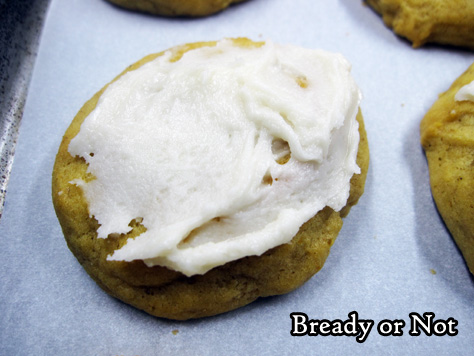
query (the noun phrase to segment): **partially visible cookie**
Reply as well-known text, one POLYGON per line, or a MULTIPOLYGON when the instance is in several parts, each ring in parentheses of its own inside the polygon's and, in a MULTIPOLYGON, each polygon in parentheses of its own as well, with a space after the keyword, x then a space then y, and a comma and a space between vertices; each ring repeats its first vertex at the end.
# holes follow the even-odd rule
POLYGON ((474 81, 474 64, 454 82, 449 90, 442 94, 423 119, 421 123, 421 142, 425 151, 429 166, 432 193, 439 211, 464 256, 470 270, 474 275, 474 100, 474 96, 470 96, 467 85, 474 81))
POLYGON ((419 47, 427 43, 435 43, 474 48, 474 1, 470 0, 366 0, 366 3, 383 16, 383 20, 387 26, 392 28, 395 33, 406 38, 412 42, 414 47, 419 47))
POLYGON ((167 0, 107 0, 116 5, 132 10, 135 10, 152 14, 164 16, 184 16, 197 17, 210 15, 220 11, 226 8, 232 4, 244 1, 245 0, 175 0, 171 1, 167 0))

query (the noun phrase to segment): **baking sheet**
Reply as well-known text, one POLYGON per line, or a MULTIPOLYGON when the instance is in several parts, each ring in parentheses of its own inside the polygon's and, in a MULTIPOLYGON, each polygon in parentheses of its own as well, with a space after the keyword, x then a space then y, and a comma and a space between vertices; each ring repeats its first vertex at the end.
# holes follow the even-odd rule
POLYGON ((29 0, 19 0, 7 2, 0 0, 0 90, 1 94, 0 109, 0 220, 3 210, 4 200, 14 156, 15 147, 27 92, 35 60, 41 32, 49 0, 37 0, 33 2, 29 0))
POLYGON ((0 311, 0 355, 56 354, 60 355, 170 355, 187 353, 193 355, 290 354, 411 354, 468 355, 474 348, 474 281, 436 210, 430 193, 426 161, 419 143, 419 122, 440 93, 474 61, 473 52, 445 47, 431 46, 415 50, 385 27, 379 17, 359 0, 319 1, 293 0, 249 0, 214 16, 200 19, 173 19, 156 17, 124 11, 101 0, 51 1, 25 109, 0 229, 0 311), (108 296, 87 275, 67 248, 51 203, 51 171, 62 135, 82 104, 128 65, 146 55, 183 43, 237 36, 324 49, 343 53, 353 63, 353 74, 364 95, 362 104, 371 152, 371 162, 364 195, 349 215, 323 269, 301 288, 287 295, 262 299, 238 310, 214 317, 184 322, 168 321, 152 317, 108 296), (291 312, 304 312, 312 319, 346 320, 351 311, 357 311, 360 319, 372 319, 375 324, 366 341, 361 343, 349 336, 291 336, 291 312), (458 320, 457 336, 410 336, 410 315, 434 312, 436 319, 458 320), (377 324, 384 319, 406 321, 402 336, 382 336, 377 331, 377 324))

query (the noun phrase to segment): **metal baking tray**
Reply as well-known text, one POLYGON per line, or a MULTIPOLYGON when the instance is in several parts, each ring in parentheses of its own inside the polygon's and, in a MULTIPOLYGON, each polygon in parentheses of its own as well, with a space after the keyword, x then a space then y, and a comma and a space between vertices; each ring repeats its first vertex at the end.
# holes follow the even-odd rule
POLYGON ((410 354, 471 355, 474 348, 474 280, 435 207, 430 190, 427 164, 419 139, 419 122, 436 99, 474 60, 473 52, 457 48, 432 46, 415 49, 385 26, 381 18, 361 1, 248 0, 210 17, 195 19, 157 17, 123 10, 103 0, 75 0, 27 1, 1 1, 2 65, 2 112, 3 137, 2 172, 11 171, 0 228, 0 355, 181 355, 185 352, 192 355, 313 355, 317 354, 388 355, 410 354), (152 317, 108 296, 92 281, 67 248, 51 202, 51 173, 56 153, 65 130, 84 102, 125 68, 146 55, 184 43, 241 36, 342 53, 353 65, 352 72, 364 96, 361 106, 367 130, 371 159, 364 195, 347 217, 323 269, 300 288, 286 295, 262 299, 240 309, 214 317, 184 322, 170 321, 152 317), (291 313, 304 313, 314 320, 348 320, 356 311, 359 319, 374 320, 374 325, 366 340, 360 343, 352 336, 321 335, 291 336, 291 313), (458 333, 452 336, 409 335, 411 314, 435 313, 435 320, 456 319, 458 333), (385 320, 404 320, 403 336, 383 335, 376 327, 385 320), (13 166, 10 156, 15 151, 13 166))

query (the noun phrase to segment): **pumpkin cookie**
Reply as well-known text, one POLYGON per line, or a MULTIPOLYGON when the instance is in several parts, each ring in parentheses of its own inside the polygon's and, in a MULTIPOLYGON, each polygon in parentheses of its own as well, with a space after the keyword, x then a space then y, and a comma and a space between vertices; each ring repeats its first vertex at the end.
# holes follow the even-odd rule
POLYGON ((342 225, 342 219, 363 193, 369 158, 367 139, 359 107, 360 93, 351 76, 349 64, 339 55, 240 39, 189 44, 146 57, 132 65, 95 95, 83 106, 66 131, 58 152, 53 172, 52 189, 53 203, 68 246, 89 275, 109 294, 153 315, 173 319, 186 319, 214 315, 243 306, 260 297, 286 293, 300 286, 322 268, 342 225))
POLYGON ((198 17, 210 15, 225 9, 232 4, 241 2, 245 0, 175 0, 171 1, 167 0, 107 0, 114 4, 131 10, 135 10, 152 14, 164 16, 181 16, 198 17))
POLYGON ((419 47, 427 43, 435 43, 474 48, 474 2, 470 0, 366 0, 367 4, 380 14, 381 14, 386 25, 392 28, 395 33, 410 40, 414 47, 419 47))
POLYGON ((439 211, 462 253, 471 272, 474 273, 474 82, 474 63, 468 70, 457 79, 447 91, 442 94, 423 119, 421 123, 421 142, 426 154, 429 166, 431 188, 433 196, 439 211))

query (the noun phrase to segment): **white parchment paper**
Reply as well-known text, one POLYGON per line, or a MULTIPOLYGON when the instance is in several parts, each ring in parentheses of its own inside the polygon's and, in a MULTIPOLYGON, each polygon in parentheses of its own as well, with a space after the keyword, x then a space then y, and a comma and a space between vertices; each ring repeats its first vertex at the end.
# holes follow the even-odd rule
POLYGON ((429 187, 427 164, 419 142, 419 121, 436 99, 474 60, 472 52, 447 47, 431 46, 416 50, 384 26, 380 17, 359 0, 250 0, 211 17, 196 19, 176 19, 155 17, 122 10, 102 0, 53 0, 46 21, 20 131, 20 136, 0 227, 0 355, 258 355, 315 355, 319 354, 386 355, 472 355, 474 348, 474 280, 436 210, 429 187), (238 36, 336 51, 346 56, 353 65, 353 74, 364 95, 362 104, 371 152, 371 162, 364 195, 349 215, 323 269, 301 288, 287 295, 262 299, 243 308, 216 317, 184 322, 168 321, 152 317, 110 297, 93 282, 68 250, 51 203, 51 171, 62 135, 83 103, 127 66, 146 55, 184 43, 238 36), (305 312, 310 319, 346 320, 350 311, 357 311, 360 319, 374 319, 375 325, 365 343, 357 343, 353 336, 291 336, 291 312, 305 312), (437 319, 455 318, 458 322, 456 336, 409 336, 410 312, 434 312, 437 319), (375 328, 382 319, 405 320, 404 336, 381 336, 375 328))

